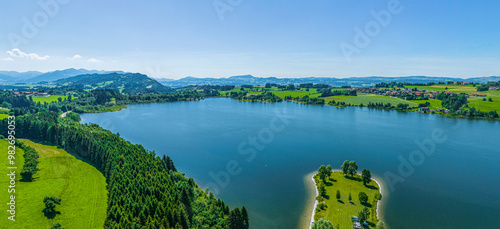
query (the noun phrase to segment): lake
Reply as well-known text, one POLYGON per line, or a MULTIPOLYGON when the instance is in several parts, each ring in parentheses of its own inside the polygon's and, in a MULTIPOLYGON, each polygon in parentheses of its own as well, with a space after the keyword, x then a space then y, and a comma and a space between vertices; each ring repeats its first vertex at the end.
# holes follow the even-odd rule
POLYGON ((341 109, 336 107, 306 105, 289 102, 271 104, 242 102, 227 98, 211 98, 202 101, 131 105, 126 109, 116 112, 82 115, 82 123, 95 123, 120 135, 130 142, 140 144, 159 155, 168 155, 173 159, 178 170, 195 179, 200 186, 209 188, 230 207, 246 207, 250 215, 251 228, 299 228, 309 196, 303 178, 323 164, 331 164, 334 169, 339 169, 344 160, 355 160, 359 166, 359 171, 366 168, 385 183, 381 218, 392 228, 500 228, 500 125, 498 121, 461 119, 429 114, 379 110, 355 107, 341 109))

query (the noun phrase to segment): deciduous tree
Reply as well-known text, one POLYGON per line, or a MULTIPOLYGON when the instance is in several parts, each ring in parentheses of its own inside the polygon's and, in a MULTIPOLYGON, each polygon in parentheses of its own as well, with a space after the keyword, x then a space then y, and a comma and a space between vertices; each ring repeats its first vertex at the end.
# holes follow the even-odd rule
POLYGON ((368 185, 366 184, 370 183, 371 179, 371 172, 367 169, 363 169, 362 173, 362 177, 363 185, 368 185))
POLYGON ((364 192, 360 192, 358 195, 359 201, 363 204, 369 203, 368 202, 368 195, 364 192))
POLYGON ((341 167, 341 169, 344 175, 347 175, 349 172, 349 161, 347 160, 345 161, 344 161, 341 167))

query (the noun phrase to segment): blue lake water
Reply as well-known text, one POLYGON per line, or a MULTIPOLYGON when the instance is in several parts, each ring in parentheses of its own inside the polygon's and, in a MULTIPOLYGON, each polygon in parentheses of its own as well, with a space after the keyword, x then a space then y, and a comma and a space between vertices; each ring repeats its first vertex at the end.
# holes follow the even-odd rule
POLYGON ((344 160, 355 160, 361 169, 368 168, 374 175, 383 179, 386 187, 382 209, 383 219, 392 228, 500 228, 500 121, 460 119, 428 114, 377 110, 356 107, 341 109, 328 106, 315 106, 286 102, 273 104, 241 102, 226 98, 218 98, 192 102, 130 105, 127 109, 116 112, 82 115, 82 123, 94 123, 121 135, 124 139, 144 146, 160 155, 168 155, 172 157, 178 170, 195 179, 201 187, 207 186, 232 207, 245 206, 249 211, 252 228, 299 228, 308 196, 303 176, 315 170, 322 164, 330 164, 338 169, 344 160))

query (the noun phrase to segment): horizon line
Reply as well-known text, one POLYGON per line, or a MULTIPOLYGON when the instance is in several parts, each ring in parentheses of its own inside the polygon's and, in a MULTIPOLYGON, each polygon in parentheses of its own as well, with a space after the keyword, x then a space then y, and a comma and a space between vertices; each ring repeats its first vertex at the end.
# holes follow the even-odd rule
POLYGON ((349 76, 345 77, 333 76, 308 76, 288 77, 266 76, 257 76, 250 74, 239 74, 228 76, 217 77, 211 76, 183 76, 178 78, 156 77, 150 75, 142 72, 129 72, 122 70, 113 70, 97 69, 75 68, 67 68, 65 69, 59 69, 45 72, 41 71, 34 70, 22 71, 0 70, 0 72, 15 72, 19 73, 38 72, 44 74, 58 71, 62 71, 72 69, 78 70, 97 71, 115 72, 134 73, 142 74, 154 79, 162 79, 177 80, 186 78, 209 79, 225 79, 233 77, 244 76, 251 76, 257 78, 265 78, 288 79, 313 78, 333 78, 338 79, 361 78, 370 78, 374 77, 387 78, 394 78, 417 77, 440 78, 457 78, 462 79, 481 78, 496 77, 500 77, 500 75, 478 76, 469 76, 465 77, 453 76, 441 76, 419 75, 410 75, 388 76, 380 76, 375 75, 365 76, 349 76))

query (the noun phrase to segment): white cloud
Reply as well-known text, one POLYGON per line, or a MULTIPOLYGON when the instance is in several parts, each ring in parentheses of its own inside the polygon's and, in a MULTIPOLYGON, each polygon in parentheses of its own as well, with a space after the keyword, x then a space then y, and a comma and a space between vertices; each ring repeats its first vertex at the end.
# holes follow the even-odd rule
POLYGON ((74 60, 82 58, 82 56, 77 54, 72 57, 68 59, 74 60))
POLYGON ((15 48, 17 49, 13 49, 6 52, 8 54, 12 57, 20 58, 24 58, 40 60, 46 60, 51 57, 47 55, 42 57, 35 53, 25 53, 21 51, 22 50, 15 48))
POLYGON ((6 57, 8 58, 1 58, 0 60, 5 61, 14 61, 14 59, 10 57, 6 57))
POLYGON ((94 58, 90 58, 89 60, 88 58, 88 62, 96 63, 99 62, 103 62, 94 58))

